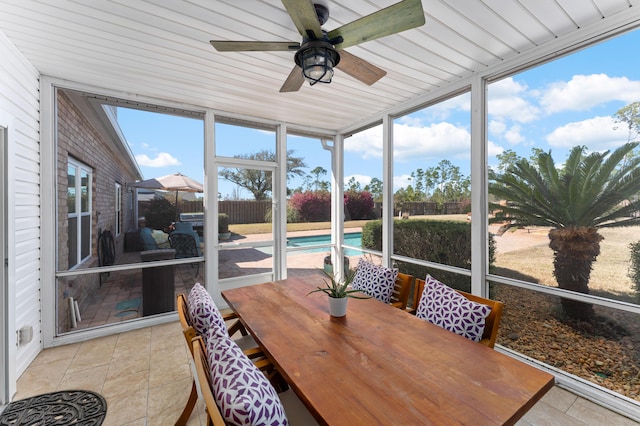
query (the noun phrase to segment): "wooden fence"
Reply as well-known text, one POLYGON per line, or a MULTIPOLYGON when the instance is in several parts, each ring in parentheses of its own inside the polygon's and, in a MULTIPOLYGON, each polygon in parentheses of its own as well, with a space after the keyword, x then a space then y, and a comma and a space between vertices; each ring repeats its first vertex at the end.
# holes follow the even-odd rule
MULTIPOLYGON (((434 202, 403 202, 394 204, 394 216, 398 216, 405 213, 410 216, 425 215, 463 214, 468 211, 468 203, 454 202, 450 202, 440 205, 434 202)), ((382 209, 382 202, 374 202, 374 211, 377 217, 381 217, 382 209)))
MULTIPOLYGON (((266 223, 267 215, 271 208, 272 204, 271 200, 263 201, 218 201, 219 213, 226 213, 229 217, 229 224, 235 224, 260 223, 266 223)), ((202 199, 194 201, 186 201, 181 203, 181 211, 186 212, 204 212, 202 199)))
MULTIPOLYGON (((218 201, 219 213, 226 213, 229 217, 229 224, 266 223, 267 215, 271 208, 272 204, 271 200, 263 201, 256 201, 245 200, 241 201, 218 201)), ((468 203, 450 202, 442 205, 432 202, 405 202, 394 205, 394 216, 398 216, 402 213, 406 213, 411 216, 422 215, 462 214, 468 211, 468 203)), ((204 212, 202 199, 194 201, 185 201, 181 202, 181 212, 204 212)), ((382 203, 377 201, 374 205, 374 212, 377 218, 381 217, 382 209, 382 203)))

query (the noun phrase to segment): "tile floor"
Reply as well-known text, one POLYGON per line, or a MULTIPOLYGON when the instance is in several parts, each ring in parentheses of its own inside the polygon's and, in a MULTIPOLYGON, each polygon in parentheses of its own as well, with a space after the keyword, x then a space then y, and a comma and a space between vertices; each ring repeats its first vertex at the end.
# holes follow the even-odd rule
MULTIPOLYGON (((191 375, 188 362, 188 350, 183 338, 178 321, 105 337, 44 350, 40 354, 18 381, 18 391, 14 400, 63 389, 83 389, 95 391, 103 395, 107 401, 108 411, 104 426, 142 426, 173 425, 185 403, 191 389, 191 375)), ((519 426, 540 425, 602 425, 617 426, 636 425, 636 423, 562 389, 555 387, 518 422, 519 426)), ((205 425, 204 405, 199 400, 189 421, 189 425, 205 425)))

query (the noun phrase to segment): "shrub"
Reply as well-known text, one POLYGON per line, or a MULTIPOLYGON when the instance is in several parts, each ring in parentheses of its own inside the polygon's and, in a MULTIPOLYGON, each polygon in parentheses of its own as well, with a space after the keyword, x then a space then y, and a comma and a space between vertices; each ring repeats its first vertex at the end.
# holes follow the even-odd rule
POLYGON ((367 219, 372 218, 374 205, 373 197, 369 191, 356 191, 350 190, 345 192, 344 196, 345 208, 347 211, 349 216, 352 220, 367 219))
MULTIPOLYGON (((290 202, 288 203, 287 204, 287 223, 296 223, 300 222, 297 211, 294 209, 290 202)), ((265 223, 271 223, 272 221, 272 210, 273 209, 269 208, 266 213, 265 216, 265 223)))
MULTIPOLYGON (((408 257, 466 269, 470 269, 471 263, 471 224, 464 222, 421 220, 394 220, 394 254, 408 257)), ((405 262, 397 262, 396 266, 403 272, 423 279, 428 274, 454 288, 470 292, 470 277, 454 273, 405 262)), ((362 246, 369 249, 382 251, 382 221, 373 221, 366 224, 362 230, 362 246)), ((489 237, 489 257, 490 265, 495 259, 495 243, 493 235, 489 237)))
POLYGON ((228 228, 229 222, 229 218, 227 214, 225 213, 219 213, 218 216, 218 233, 225 233, 229 232, 229 226, 228 228))
POLYGON ((331 221, 331 194, 327 191, 308 191, 302 192, 294 193, 290 200, 291 205, 296 212, 300 222, 312 222, 331 221))
POLYGON ((146 208, 144 210, 140 215, 145 217, 146 221, 146 226, 152 229, 164 230, 169 228, 170 224, 175 221, 176 210, 174 204, 165 198, 156 198, 144 203, 146 208))

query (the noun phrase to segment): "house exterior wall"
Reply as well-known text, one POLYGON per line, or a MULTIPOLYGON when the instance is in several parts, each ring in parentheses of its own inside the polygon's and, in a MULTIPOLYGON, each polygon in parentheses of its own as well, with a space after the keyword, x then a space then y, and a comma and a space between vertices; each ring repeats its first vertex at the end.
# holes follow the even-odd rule
MULTIPOLYGON (((116 213, 115 206, 115 184, 119 183, 123 189, 123 224, 132 223, 132 219, 125 216, 132 213, 131 198, 125 190, 126 183, 136 181, 136 172, 113 147, 121 141, 105 140, 80 111, 63 92, 59 91, 57 97, 57 203, 58 207, 57 218, 58 227, 57 268, 61 271, 67 270, 69 258, 68 245, 67 167, 68 161, 71 158, 83 163, 92 169, 91 210, 91 258, 78 266, 83 269, 99 266, 97 245, 99 229, 111 229, 116 249, 116 257, 122 253, 124 244, 124 232, 116 237, 115 232, 116 213)), ((56 292, 58 304, 57 321, 59 333, 69 331, 71 324, 68 297, 72 297, 79 305, 81 311, 89 304, 100 284, 98 274, 76 276, 70 279, 59 279, 56 292)))
POLYGON ((39 73, 18 51, 12 43, 0 31, 0 116, 10 117, 8 147, 8 170, 0 171, 8 174, 9 196, 7 217, 9 234, 0 237, 8 242, 8 292, 9 318, 7 328, 9 348, 9 385, 15 387, 15 380, 35 358, 42 348, 41 327, 41 225, 40 168, 39 115, 40 111, 39 96, 39 73), (33 327, 33 339, 29 342, 16 346, 16 331, 23 326, 33 327))

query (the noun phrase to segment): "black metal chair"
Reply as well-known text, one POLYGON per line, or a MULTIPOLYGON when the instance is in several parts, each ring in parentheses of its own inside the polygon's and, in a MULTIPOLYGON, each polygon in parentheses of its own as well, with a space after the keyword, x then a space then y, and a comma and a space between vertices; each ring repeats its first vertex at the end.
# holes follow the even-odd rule
MULTIPOLYGON (((199 248, 195 239, 192 235, 174 232, 168 236, 168 238, 170 245, 176 252, 175 258, 177 259, 201 256, 199 248)), ((194 276, 198 276, 199 270, 200 262, 195 262, 196 272, 194 276)))

